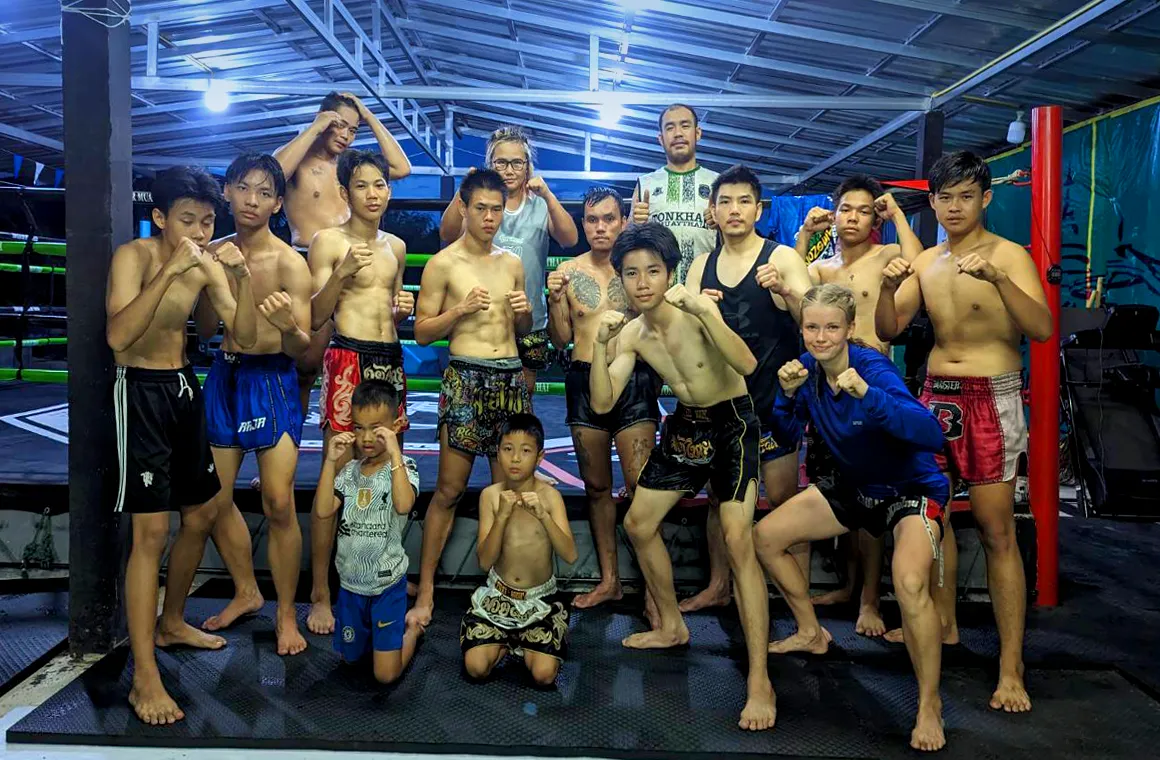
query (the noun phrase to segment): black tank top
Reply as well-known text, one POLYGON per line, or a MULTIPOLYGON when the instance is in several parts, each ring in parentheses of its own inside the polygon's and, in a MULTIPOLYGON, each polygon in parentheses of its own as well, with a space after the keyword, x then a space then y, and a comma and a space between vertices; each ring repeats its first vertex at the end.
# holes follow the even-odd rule
POLYGON ((756 279, 757 268, 768 262, 776 244, 767 239, 751 268, 733 288, 724 286, 718 278, 717 266, 721 250, 720 246, 710 253, 702 275, 701 289, 718 289, 723 295, 718 305, 725 323, 745 341, 757 360, 757 369, 745 379, 760 418, 764 420, 770 414, 778 385, 777 372, 786 362, 799 357, 801 350, 800 330, 789 312, 778 308, 767 290, 759 285, 756 279))

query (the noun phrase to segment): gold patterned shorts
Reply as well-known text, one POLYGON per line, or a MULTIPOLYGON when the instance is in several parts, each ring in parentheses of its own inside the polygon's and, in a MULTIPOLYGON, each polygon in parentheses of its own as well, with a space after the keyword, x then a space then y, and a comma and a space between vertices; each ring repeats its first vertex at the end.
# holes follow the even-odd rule
POLYGON ((562 594, 557 593, 554 580, 534 589, 522 590, 509 588, 492 569, 487 585, 481 587, 472 595, 472 606, 463 616, 460 635, 461 651, 465 653, 476 646, 499 645, 507 647, 511 653, 520 656, 527 650, 562 660, 566 658, 569 621, 569 609, 564 603, 562 594))
POLYGON ((519 358, 488 360, 453 356, 442 377, 438 414, 438 425, 447 427, 449 445, 454 449, 473 456, 495 457, 497 453, 500 429, 510 416, 517 413, 532 413, 532 403, 519 358))

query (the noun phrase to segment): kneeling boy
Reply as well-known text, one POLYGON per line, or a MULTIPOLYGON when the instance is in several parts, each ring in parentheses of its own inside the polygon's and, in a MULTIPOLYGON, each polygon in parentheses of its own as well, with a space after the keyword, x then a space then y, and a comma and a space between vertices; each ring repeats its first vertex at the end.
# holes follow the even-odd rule
POLYGON ((315 496, 314 511, 326 520, 340 512, 336 561, 341 587, 336 608, 335 647, 345 662, 355 663, 373 651, 374 678, 384 684, 397 680, 412 658, 421 627, 405 626, 408 559, 401 541, 406 516, 416 502, 419 480, 414 459, 403 457, 397 435, 404 422, 398 415, 399 395, 390 383, 364 380, 351 396, 353 431, 335 434, 330 440, 315 496), (353 444, 359 454, 336 475, 336 464, 353 444))
POLYGON ((462 620, 460 638, 466 672, 474 679, 484 679, 509 651, 523 658, 536 683, 545 686, 553 684, 566 651, 569 612, 558 595, 553 569, 555 553, 569 565, 577 560, 577 551, 560 493, 534 476, 543 455, 544 430, 540 421, 533 415, 521 413, 512 415, 501 428, 498 455, 503 480, 486 488, 480 495, 478 557, 480 566, 489 571, 488 582, 473 593, 470 608, 462 620))

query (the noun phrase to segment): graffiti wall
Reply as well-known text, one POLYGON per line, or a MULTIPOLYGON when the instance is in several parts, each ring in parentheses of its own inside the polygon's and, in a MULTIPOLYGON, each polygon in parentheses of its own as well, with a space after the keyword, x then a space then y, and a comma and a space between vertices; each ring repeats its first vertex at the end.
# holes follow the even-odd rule
MULTIPOLYGON (((1062 258, 1063 274, 1062 297, 1064 306, 1083 307, 1099 277, 1103 277, 1104 304, 1148 304, 1160 306, 1160 100, 1155 99, 1066 130, 1063 141, 1062 258)), ((997 186, 987 219, 988 227, 997 233, 1026 245, 1031 238, 1030 187, 997 186)), ((1000 177, 1020 168, 1031 169, 1030 148, 1022 148, 991 160, 992 175, 1000 177)))

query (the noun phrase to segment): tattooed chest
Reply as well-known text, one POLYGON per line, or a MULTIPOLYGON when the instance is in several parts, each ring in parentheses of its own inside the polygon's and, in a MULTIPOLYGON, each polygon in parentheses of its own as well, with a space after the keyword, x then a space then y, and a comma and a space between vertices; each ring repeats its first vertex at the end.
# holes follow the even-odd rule
POLYGON ((569 289, 582 317, 587 312, 593 312, 599 309, 607 297, 607 308, 622 310, 626 307, 627 301, 622 283, 618 277, 612 277, 607 286, 602 286, 598 280, 590 274, 578 269, 570 273, 569 289))

